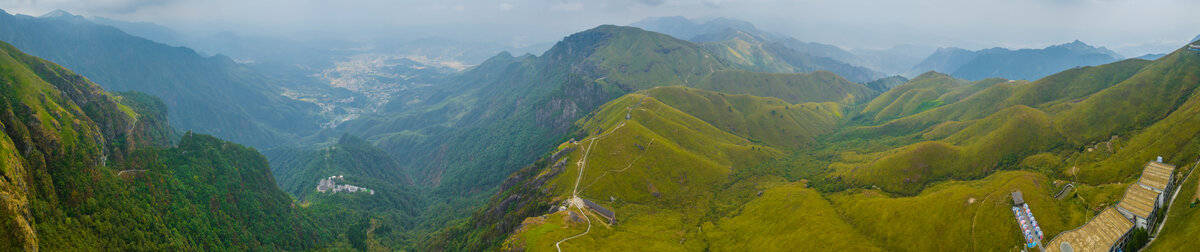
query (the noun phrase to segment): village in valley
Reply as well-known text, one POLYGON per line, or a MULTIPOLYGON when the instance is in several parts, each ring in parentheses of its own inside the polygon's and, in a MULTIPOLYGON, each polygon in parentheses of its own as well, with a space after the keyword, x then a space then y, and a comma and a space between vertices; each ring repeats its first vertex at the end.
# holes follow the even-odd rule
POLYGON ((331 193, 335 194, 339 192, 346 192, 350 193, 365 192, 371 195, 374 195, 374 191, 370 189, 353 185, 345 184, 337 184, 334 180, 344 181, 344 175, 336 175, 320 180, 317 186, 317 191, 324 193, 331 193))

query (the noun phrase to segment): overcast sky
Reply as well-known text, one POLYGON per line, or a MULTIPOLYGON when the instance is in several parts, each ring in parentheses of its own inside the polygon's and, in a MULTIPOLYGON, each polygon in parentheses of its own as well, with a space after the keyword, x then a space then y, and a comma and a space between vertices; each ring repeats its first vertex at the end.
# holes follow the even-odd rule
POLYGON ((751 21, 761 29, 784 33, 802 40, 832 44, 848 49, 883 48, 904 44, 963 47, 970 49, 998 46, 1014 48, 1039 47, 1079 40, 1095 45, 1105 46, 1124 54, 1139 54, 1176 48, 1200 32, 1200 1, 1192 0, 924 0, 904 1, 870 0, 497 0, 386 1, 382 0, 0 0, 0 8, 12 13, 39 15, 57 8, 85 16, 99 16, 132 21, 149 21, 192 32, 212 32, 229 29, 239 33, 276 34, 327 34, 334 31, 341 36, 384 36, 389 37, 432 36, 445 31, 448 37, 484 39, 506 38, 517 43, 552 42, 563 36, 602 24, 626 25, 650 16, 683 16, 691 18, 727 17, 751 21))

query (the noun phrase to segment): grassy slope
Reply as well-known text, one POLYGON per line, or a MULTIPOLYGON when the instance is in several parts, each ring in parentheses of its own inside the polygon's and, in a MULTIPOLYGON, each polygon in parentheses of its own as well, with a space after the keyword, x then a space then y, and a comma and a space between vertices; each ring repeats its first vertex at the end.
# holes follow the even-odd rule
POLYGON ((882 248, 894 251, 909 251, 956 250, 993 250, 1014 248, 1020 239, 1019 228, 1012 216, 1010 191, 1021 190, 1043 229, 1048 235, 1071 229, 1087 220, 1083 209, 1052 199, 1048 178, 1038 173, 1023 172, 1000 172, 979 180, 947 182, 928 188, 919 195, 911 197, 889 197, 879 191, 858 189, 834 194, 829 196, 844 218, 882 248))
POLYGON ((820 103, 791 104, 775 98, 765 98, 746 95, 728 95, 715 92, 684 88, 670 87, 647 90, 646 93, 660 101, 683 111, 725 131, 730 132, 754 141, 766 143, 775 146, 795 147, 815 144, 817 136, 833 132, 845 106, 832 102, 820 103))
POLYGON ((813 251, 819 250, 830 251, 883 251, 872 240, 843 220, 841 214, 825 199, 817 192, 801 183, 792 183, 765 190, 762 196, 747 203, 733 216, 722 218, 715 223, 709 222, 703 226, 705 237, 711 245, 710 249, 717 251, 783 251, 790 250, 813 251))
POLYGON ((951 178, 958 179, 978 178, 1001 167, 1003 162, 1018 162, 1018 157, 1049 149, 1062 137, 1055 131, 1050 123, 1050 117, 1038 110, 1022 106, 1016 106, 997 113, 987 118, 974 121, 970 125, 939 141, 927 141, 896 149, 891 153, 882 155, 876 161, 863 165, 836 163, 832 165, 841 174, 863 185, 875 185, 887 191, 908 194, 919 192, 927 183, 951 178))
MULTIPOLYGON (((950 247, 966 250, 990 250, 1012 248, 1021 241, 1009 210, 1009 191, 1023 190, 1048 237, 1079 226, 1104 207, 1115 203, 1146 161, 1159 154, 1176 164, 1190 162, 1200 150, 1200 102, 1192 88, 1199 84, 1197 62, 1200 52, 1180 51, 1156 61, 1129 60, 1101 66, 1073 69, 1032 82, 997 79, 967 82, 931 72, 885 93, 864 106, 830 103, 824 104, 848 106, 853 119, 837 119, 841 113, 831 113, 832 128, 814 131, 814 144, 795 144, 796 140, 758 141, 779 153, 738 165, 724 145, 704 143, 716 147, 700 148, 666 144, 669 153, 653 152, 662 143, 719 139, 731 134, 753 143, 764 135, 755 131, 792 132, 786 125, 794 119, 780 120, 778 106, 795 107, 774 99, 673 88, 657 88, 636 95, 648 95, 646 108, 666 105, 705 123, 708 127, 652 128, 641 112, 635 110, 633 119, 604 142, 592 156, 585 180, 614 186, 585 188, 583 195, 615 209, 623 222, 617 226, 594 229, 591 234, 563 244, 569 248, 606 249, 680 249, 749 250, 814 245, 853 250, 937 250, 950 247), (679 180, 659 197, 653 196, 665 179, 648 172, 682 179, 681 172, 662 167, 686 168, 688 180, 679 180), (1060 201, 1050 197, 1066 182, 1076 182, 1077 190, 1060 201), (778 233, 801 226, 839 230, 827 233, 778 233), (689 157, 658 165, 638 166, 649 158, 671 160, 671 156, 689 157), (804 206, 806 215, 786 215, 792 205, 804 206), (700 132, 711 127, 720 132, 676 138, 670 136, 700 132), (595 176, 591 171, 620 169, 631 166, 631 170, 595 176), (655 142, 644 157, 637 156, 652 138, 655 142), (689 182, 717 183, 704 190, 689 182), (754 116, 764 107, 775 116, 754 116), (630 247, 628 240, 637 240, 647 247, 630 247), (731 162, 732 173, 718 169, 731 162), (1114 108, 1102 104, 1124 104, 1114 108), (784 193, 796 196, 779 199, 784 193)), ((531 218, 506 243, 507 248, 550 249, 555 241, 582 232, 585 225, 564 220, 563 213, 531 218)), ((636 102, 627 96, 581 123, 591 136, 624 121, 623 109, 636 102)), ((575 150, 565 171, 546 185, 558 200, 568 197, 581 151, 575 150)), ((1191 219, 1186 213, 1172 223, 1191 219)), ((1167 240, 1165 247, 1185 242, 1167 240)))
POLYGON ((761 43, 751 42, 744 39, 728 39, 730 40, 702 43, 702 47, 709 51, 714 55, 727 61, 738 68, 756 72, 788 73, 795 72, 800 72, 800 70, 766 51, 761 43))
POLYGON ((885 77, 881 74, 869 69, 826 57, 817 56, 800 52, 783 44, 772 41, 744 31, 731 29, 719 33, 708 34, 706 38, 701 39, 701 46, 710 53, 726 62, 734 68, 756 72, 783 73, 810 73, 818 71, 829 71, 856 82, 866 82, 885 77))
MULTIPOLYGON (((728 113, 730 106, 736 112, 758 108, 787 106, 782 100, 741 95, 726 95, 700 90, 672 87, 651 89, 645 95, 635 94, 616 100, 597 112, 591 119, 581 122, 583 130, 596 135, 599 129, 609 129, 625 122, 620 128, 600 139, 590 154, 581 185, 581 196, 611 206, 621 219, 621 224, 611 227, 593 227, 591 235, 564 243, 567 248, 601 248, 615 250, 658 248, 663 249, 702 249, 707 235, 694 230, 709 213, 714 198, 726 191, 712 185, 725 184, 730 171, 748 168, 769 158, 778 157, 782 154, 777 148, 754 143, 744 138, 758 131, 726 132, 706 121, 706 114, 716 111, 728 113), (624 120, 625 108, 639 102, 630 120, 624 120), (620 242, 637 239, 637 243, 620 242), (714 111, 711 107, 728 108, 714 111), (610 196, 617 201, 607 202, 610 196)), ((577 223, 563 228, 560 213, 541 219, 533 218, 526 221, 535 224, 509 240, 508 246, 520 246, 535 250, 551 248, 556 241, 583 230, 577 223)), ((550 181, 552 189, 560 200, 569 197, 573 183, 578 174, 576 163, 585 151, 577 149, 570 154, 565 171, 550 181)), ((808 117, 834 125, 837 107, 827 103, 828 110, 786 116, 808 117)), ((763 134, 781 134, 779 129, 763 129, 763 134)), ((589 144, 591 140, 584 140, 579 145, 589 144)), ((789 111, 805 109, 793 106, 789 111)))
POLYGON ((907 83, 892 89, 871 100, 861 112, 861 116, 865 117, 874 122, 880 122, 913 114, 939 105, 945 101, 937 101, 938 98, 952 89, 968 84, 964 81, 955 79, 947 75, 934 72, 928 72, 911 80, 907 83))
POLYGON ((690 85, 691 87, 733 94, 746 94, 764 97, 776 97, 792 103, 817 102, 835 102, 845 104, 855 104, 863 102, 875 96, 875 92, 859 84, 850 82, 835 74, 825 71, 818 71, 806 74, 777 74, 736 71, 719 71, 701 81, 690 85))

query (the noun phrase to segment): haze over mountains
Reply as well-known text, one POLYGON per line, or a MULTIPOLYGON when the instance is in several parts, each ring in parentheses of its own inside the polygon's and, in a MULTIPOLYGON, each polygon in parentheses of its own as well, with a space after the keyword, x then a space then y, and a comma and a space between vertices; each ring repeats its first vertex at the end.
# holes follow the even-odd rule
POLYGON ((995 77, 1014 79, 1035 80, 1060 71, 1076 67, 1098 65, 1112 62, 1126 58, 1103 47, 1094 47, 1077 40, 1070 43, 1051 46, 1044 49, 1029 49, 1011 50, 1003 48, 993 48, 976 51, 971 51, 958 48, 940 48, 926 59, 914 66, 909 73, 922 73, 926 71, 934 71, 951 74, 956 77, 972 80, 978 80, 995 77))
POLYGON ((744 21, 722 18, 707 20, 692 20, 679 16, 648 18, 630 25, 700 43, 719 56, 738 65, 753 65, 759 69, 747 69, 754 71, 783 72, 811 72, 817 70, 831 71, 856 82, 867 82, 881 78, 885 74, 913 77, 927 71, 937 71, 972 80, 996 77, 1015 79, 1034 80, 1056 72, 1079 66, 1091 66, 1114 62, 1125 57, 1103 47, 1094 47, 1077 40, 1073 42, 1052 46, 1042 49, 1023 49, 1013 50, 999 47, 975 51, 952 47, 938 48, 935 52, 926 47, 905 45, 886 50, 858 50, 853 53, 831 45, 801 41, 783 34, 759 31, 754 25, 744 21))
POLYGON ((31 54, 57 62, 80 73, 109 90, 120 91, 135 90, 160 97, 167 104, 172 122, 177 127, 219 136, 255 146, 266 147, 285 144, 299 136, 310 134, 319 129, 319 107, 311 103, 297 101, 283 96, 280 84, 224 56, 202 57, 189 48, 172 47, 129 35, 115 28, 93 24, 82 17, 63 12, 54 12, 42 17, 35 17, 0 13, 1 40, 7 41, 31 54), (182 107, 188 108, 186 113, 180 113, 182 107))
POLYGON ((1187 204, 1200 198, 1200 178, 1188 176, 1200 154, 1200 53, 1198 41, 1154 57, 1127 59, 1110 50, 1076 41, 1040 49, 986 49, 901 45, 886 49, 851 49, 793 38, 732 18, 649 17, 629 26, 595 25, 546 44, 525 45, 432 38, 408 39, 295 39, 233 34, 186 35, 153 23, 135 23, 56 11, 38 17, 0 13, 0 197, 0 250, 116 250, 549 251, 553 250, 752 251, 824 250, 845 251, 1012 250, 1024 244, 1020 225, 1011 213, 1011 192, 1021 190, 1050 240, 1116 205, 1141 174, 1143 165, 1157 157, 1177 166, 1174 178, 1178 202, 1163 206, 1149 231, 1128 232, 1122 250, 1137 251, 1152 236, 1148 251, 1179 251, 1195 246, 1200 212, 1187 204))

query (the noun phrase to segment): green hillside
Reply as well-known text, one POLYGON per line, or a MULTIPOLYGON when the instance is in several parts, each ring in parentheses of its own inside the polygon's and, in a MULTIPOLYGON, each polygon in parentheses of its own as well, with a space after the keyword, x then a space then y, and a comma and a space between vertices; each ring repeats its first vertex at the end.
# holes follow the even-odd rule
POLYGON ((169 110, 169 117, 173 125, 178 128, 216 136, 257 147, 271 147, 292 142, 298 137, 314 133, 320 129, 320 108, 311 103, 291 99, 281 95, 284 91, 274 81, 224 56, 203 57, 188 48, 168 46, 130 35, 112 27, 94 24, 79 16, 35 17, 0 12, 0 38, 30 54, 61 64, 110 91, 136 91, 160 97, 169 110))
POLYGON ((329 234, 319 231, 308 217, 291 206, 291 199, 276 187, 265 158, 254 150, 209 136, 186 133, 173 148, 169 137, 173 134, 165 119, 166 110, 156 98, 135 93, 118 96, 103 91, 95 84, 55 64, 22 53, 7 43, 0 43, 0 91, 0 118, 4 131, 0 144, 1 169, 4 177, 0 182, 0 214, 0 245, 5 250, 295 250, 312 248, 332 240, 329 234))
POLYGON ((904 116, 910 115, 939 106, 948 102, 937 99, 954 88, 968 85, 965 81, 955 79, 947 75, 934 72, 928 72, 917 77, 880 95, 876 98, 871 100, 860 112, 860 116, 867 118, 874 122, 880 122, 904 116))
POLYGON ((692 39, 713 55, 727 62, 732 66, 739 69, 755 72, 786 73, 809 73, 817 71, 826 71, 834 73, 852 81, 861 83, 883 78, 884 75, 864 67, 852 65, 842 61, 827 57, 818 56, 798 51, 757 32, 751 32, 731 28, 720 32, 705 34, 692 39))
POLYGON ((734 94, 746 94, 764 97, 776 97, 792 103, 815 102, 834 102, 844 104, 855 104, 865 102, 878 94, 862 85, 850 82, 833 73, 825 71, 818 71, 807 74, 796 73, 784 74, 761 73, 738 71, 718 71, 699 82, 689 85, 696 88, 734 94))
MULTIPOLYGON (((579 122, 578 142, 567 142, 512 177, 493 199, 465 223, 447 230, 433 244, 433 248, 554 250, 556 243, 564 249, 613 250, 762 250, 801 248, 847 250, 924 251, 951 247, 966 250, 1016 250, 1021 238, 1011 214, 1009 192, 1022 190, 1048 237, 1080 226, 1106 206, 1114 205, 1147 161, 1162 155, 1168 163, 1179 164, 1182 177, 1200 152, 1200 127, 1194 123, 1200 102, 1192 88, 1200 84, 1195 68, 1200 52, 1181 50, 1155 61, 1133 60, 1068 70, 1033 82, 992 79, 971 82, 936 73, 927 73, 868 101, 841 100, 792 104, 784 100, 675 87, 649 89, 614 100, 579 122), (599 214, 585 213, 567 203, 575 193, 615 212, 619 223, 609 226, 599 214), (1078 188, 1058 199, 1053 195, 1069 182, 1078 188), (568 211, 555 211, 566 204, 568 211)), ((1155 249, 1181 248, 1192 215, 1185 204, 1176 204, 1155 249)), ((750 84, 728 81, 711 88, 722 90, 788 85, 763 84, 784 76, 766 76, 746 79, 750 84)), ((1185 183, 1180 196, 1190 202, 1195 190, 1195 178, 1185 183)))
MULTIPOLYGON (((399 166, 404 168, 426 198, 445 199, 430 202, 430 206, 422 208, 419 226, 441 229, 457 219, 469 216, 475 206, 485 201, 501 184, 506 176, 536 160, 547 149, 570 138, 575 127, 573 123, 604 103, 630 92, 657 86, 684 85, 700 81, 714 72, 729 68, 695 44, 635 28, 606 25, 568 36, 540 56, 527 55, 516 57, 503 53, 432 89, 425 100, 412 104, 387 106, 388 111, 351 120, 313 140, 318 143, 331 140, 344 133, 360 136, 391 156, 399 166)), ((276 169, 282 171, 299 169, 276 169)))
MULTIPOLYGON (((547 185, 545 195, 533 197, 539 201, 516 201, 523 205, 546 206, 568 198, 576 191, 583 197, 608 205, 623 216, 619 225, 594 229, 595 238, 572 240, 569 248, 595 248, 597 244, 623 244, 670 250, 703 248, 703 234, 687 231, 711 215, 709 211, 727 211, 725 203, 712 201, 726 193, 719 185, 728 183, 730 174, 783 155, 782 148, 791 145, 777 139, 814 139, 833 130, 844 107, 833 103, 790 104, 778 99, 739 95, 730 95, 682 87, 663 87, 624 96, 605 105, 591 116, 579 122, 582 141, 562 143, 554 155, 530 168, 537 175, 520 177, 516 185, 540 187, 547 185), (763 128, 751 124, 759 121, 780 127, 763 128), (580 175, 579 161, 586 155, 585 171, 580 175), (730 131, 742 125, 750 126, 730 131), (754 137, 764 137, 761 143, 754 137), (579 187, 573 186, 578 179, 579 187)), ((519 233, 504 243, 505 247, 538 250, 552 249, 554 242, 584 230, 584 223, 565 224, 561 221, 566 212, 528 219, 534 212, 525 212, 525 216, 518 215, 492 216, 476 214, 468 223, 503 223, 492 228, 504 232, 523 220, 522 229, 532 233, 519 233)), ((473 232, 466 226, 451 228, 435 246, 450 249, 476 249, 500 241, 486 230, 473 232), (472 241, 464 244, 454 241, 472 241)), ((490 213, 495 208, 512 208, 513 202, 494 201, 480 213, 490 213)), ((634 247, 611 246, 612 250, 638 249, 634 247)), ((524 191, 501 189, 502 195, 524 191)))
POLYGON ((832 102, 793 104, 778 99, 757 97, 748 95, 727 95, 722 93, 675 87, 648 89, 646 94, 663 103, 671 106, 723 130, 743 137, 752 141, 765 143, 775 146, 797 147, 816 144, 816 137, 833 131, 842 115, 844 105, 832 102))
POLYGON ((308 209, 316 220, 325 224, 323 230, 346 230, 348 242, 352 247, 365 248, 407 249, 420 240, 417 236, 418 222, 416 218, 427 204, 403 169, 385 153, 364 140, 345 134, 336 144, 317 150, 277 149, 268 152, 274 176, 281 189, 296 197, 299 204, 308 209), (332 176, 340 176, 334 183, 368 188, 370 192, 322 192, 317 189, 318 182, 332 176), (365 234, 367 228, 371 230, 371 237, 349 235, 356 233, 365 234))

